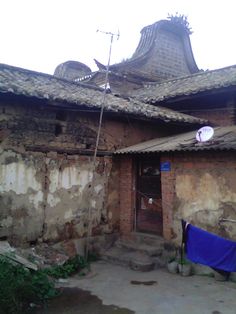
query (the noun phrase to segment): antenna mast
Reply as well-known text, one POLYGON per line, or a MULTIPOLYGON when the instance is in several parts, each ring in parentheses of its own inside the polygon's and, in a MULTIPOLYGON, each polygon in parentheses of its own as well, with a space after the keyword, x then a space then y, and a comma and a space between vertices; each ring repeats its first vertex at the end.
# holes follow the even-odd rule
POLYGON ((109 51, 108 60, 106 68, 105 79, 105 84, 101 106, 100 116, 98 129, 96 142, 93 162, 95 166, 98 147, 100 137, 100 133, 101 129, 103 115, 106 98, 106 94, 108 82, 108 78, 110 63, 112 47, 114 36, 116 36, 118 41, 120 35, 119 32, 119 30, 117 34, 110 32, 106 32, 98 30, 96 31, 110 36, 110 46, 109 51))
POLYGON ((88 260, 89 246, 89 241, 91 236, 92 230, 92 225, 91 216, 92 209, 90 203, 91 198, 92 196, 94 184, 94 176, 96 165, 96 161, 98 148, 100 137, 102 122, 104 109, 106 101, 106 97, 108 82, 108 78, 110 63, 112 47, 114 36, 118 40, 120 36, 120 34, 118 30, 117 34, 111 32, 107 32, 99 30, 96 31, 110 36, 110 43, 108 59, 105 75, 105 85, 103 93, 103 96, 101 104, 101 109, 100 113, 98 129, 97 133, 96 142, 93 158, 93 163, 92 174, 93 174, 91 186, 90 187, 90 191, 88 199, 89 206, 88 211, 88 222, 87 235, 85 249, 85 258, 86 262, 88 260))

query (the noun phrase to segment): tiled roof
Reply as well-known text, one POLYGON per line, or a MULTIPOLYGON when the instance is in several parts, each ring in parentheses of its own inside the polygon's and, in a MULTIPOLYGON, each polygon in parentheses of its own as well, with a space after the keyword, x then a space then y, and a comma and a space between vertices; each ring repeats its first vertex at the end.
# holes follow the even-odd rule
MULTIPOLYGON (((121 62, 109 66, 110 72, 114 75, 119 75, 125 77, 139 80, 140 85, 144 82, 159 82, 171 78, 195 73, 199 71, 194 58, 188 31, 180 23, 169 20, 161 20, 145 27, 141 31, 141 37, 137 47, 133 55, 129 58, 121 62), (176 38, 178 38, 181 49, 173 52, 169 50, 169 45, 176 45, 176 38), (182 63, 186 66, 180 66, 179 63, 182 63), (179 58, 183 55, 183 59, 179 58), (177 58, 179 62, 175 62, 177 58)), ((96 76, 96 72, 79 78, 78 81, 86 81, 90 82, 96 76)), ((101 72, 105 70, 106 66, 95 59, 93 59, 101 72)))
POLYGON ((116 151, 115 154, 139 154, 159 152, 189 151, 221 150, 219 151, 228 150, 236 150, 236 126, 231 126, 227 127, 218 127, 214 129, 214 137, 207 142, 198 143, 196 139, 196 131, 173 136, 160 138, 151 140, 116 151))
MULTIPOLYGON (((120 63, 111 65, 110 68, 113 71, 127 70, 127 68, 133 68, 133 72, 138 74, 141 78, 143 75, 148 77, 148 73, 143 73, 141 69, 137 69, 139 63, 143 64, 148 58, 149 62, 151 59, 150 52, 156 44, 159 50, 157 54, 155 51, 154 58, 153 67, 158 67, 160 62, 169 68, 169 62, 168 58, 160 58, 160 48, 162 48, 163 43, 161 41, 161 31, 168 32, 180 37, 180 41, 184 52, 188 69, 185 73, 195 73, 199 71, 194 59, 188 32, 186 32, 180 23, 177 28, 177 24, 169 20, 161 20, 145 27, 141 31, 141 37, 138 45, 132 57, 120 63)), ((163 79, 162 75, 160 76, 161 72, 156 76, 155 80, 163 79)), ((175 64, 172 64, 171 68, 175 68, 175 64)), ((154 78, 151 80, 154 81, 154 78)), ((165 41, 164 45, 166 45, 165 41)))
MULTIPOLYGON (((14 67, 8 65, 0 64, 0 93, 7 93, 29 97, 35 97, 39 99, 43 99, 55 102, 59 102, 75 106, 76 107, 84 107, 95 110, 99 110, 103 101, 104 96, 102 90, 82 83, 75 83, 49 75, 20 68, 14 67)), ((163 108, 145 104, 139 101, 126 99, 117 97, 111 94, 107 94, 104 110, 108 112, 124 114, 146 119, 160 119, 166 122, 178 122, 190 124, 202 124, 206 122, 204 120, 163 108)))
POLYGON ((180 96, 187 96, 203 92, 227 87, 236 86, 236 65, 231 66, 215 70, 202 72, 188 76, 170 80, 157 84, 151 84, 141 89, 137 90, 133 92, 132 96, 141 101, 148 103, 155 103, 162 102, 166 100, 180 96))

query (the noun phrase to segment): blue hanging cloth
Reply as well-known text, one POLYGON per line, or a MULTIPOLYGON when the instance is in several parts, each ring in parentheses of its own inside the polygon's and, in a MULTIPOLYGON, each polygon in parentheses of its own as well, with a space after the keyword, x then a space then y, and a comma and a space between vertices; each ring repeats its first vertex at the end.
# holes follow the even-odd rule
POLYGON ((236 242, 229 240, 223 238, 216 235, 203 230, 194 226, 190 224, 186 224, 183 220, 182 224, 185 243, 185 249, 188 259, 195 263, 203 264, 215 269, 220 270, 227 272, 236 272, 236 242))

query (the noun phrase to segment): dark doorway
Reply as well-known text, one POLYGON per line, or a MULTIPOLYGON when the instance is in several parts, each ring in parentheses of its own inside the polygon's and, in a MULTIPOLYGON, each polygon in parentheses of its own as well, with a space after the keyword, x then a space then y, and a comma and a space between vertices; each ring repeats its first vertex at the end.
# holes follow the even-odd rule
POLYGON ((163 224, 162 213, 161 187, 160 168, 160 159, 157 157, 152 158, 143 158, 138 161, 137 173, 136 192, 136 231, 151 233, 159 235, 162 235, 163 224))

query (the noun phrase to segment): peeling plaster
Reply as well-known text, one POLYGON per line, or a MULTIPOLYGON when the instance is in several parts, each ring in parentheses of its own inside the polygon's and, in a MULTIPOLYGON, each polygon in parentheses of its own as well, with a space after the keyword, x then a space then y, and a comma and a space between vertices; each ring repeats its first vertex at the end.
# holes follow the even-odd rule
POLYGON ((95 185, 95 189, 94 187, 96 193, 98 194, 103 188, 104 187, 100 184, 96 186, 95 185))
POLYGON ((9 228, 10 227, 12 226, 13 222, 13 218, 10 216, 9 216, 6 218, 1 220, 0 225, 0 227, 4 228, 5 227, 9 228))
POLYGON ((180 221, 181 219, 185 219, 196 224, 201 227, 207 230, 218 233, 222 233, 222 235, 234 239, 236 235, 234 230, 228 224, 220 225, 218 220, 222 217, 226 217, 230 212, 230 218, 236 217, 236 193, 235 186, 231 184, 234 180, 236 173, 235 169, 225 169, 224 171, 215 169, 211 171, 204 171, 197 170, 192 172, 191 174, 182 172, 176 175, 176 195, 177 199, 176 204, 178 204, 174 214, 174 223, 173 221, 174 229, 176 234, 181 234, 180 221))
POLYGON ((210 174, 206 173, 201 176, 188 175, 178 175, 176 178, 176 195, 180 203, 178 211, 180 217, 185 218, 189 217, 199 211, 205 210, 206 209, 210 211, 216 211, 219 207, 221 199, 221 195, 219 187, 215 179, 210 174))
POLYGON ((59 189, 69 189, 73 186, 79 186, 82 191, 91 180, 92 178, 92 172, 88 170, 79 170, 78 167, 74 166, 69 167, 69 166, 64 168, 64 169, 60 171, 60 170, 56 168, 50 171, 49 180, 50 178, 50 184, 49 189, 50 193, 54 193, 55 192, 59 189))
POLYGON ((34 207, 38 208, 40 203, 43 201, 44 195, 42 191, 38 191, 37 193, 30 195, 29 196, 29 200, 32 204, 33 202, 34 207))
POLYGON ((43 179, 41 164, 41 158, 30 156, 24 157, 20 154, 10 151, 4 151, 0 156, 0 179, 1 183, 0 188, 0 223, 1 227, 0 232, 0 236, 14 237, 20 241, 21 239, 29 241, 34 240, 39 237, 42 231, 43 221, 43 202, 44 198, 43 185, 43 179))
POLYGON ((15 162, 8 164, 1 164, 0 167, 0 181, 2 182, 0 186, 0 192, 6 192, 13 191, 17 194, 26 194, 28 190, 28 189, 32 189, 36 191, 40 190, 42 187, 40 183, 36 180, 36 169, 31 166, 26 166, 24 162, 22 161, 18 161, 20 162, 15 162))
POLYGON ((97 226, 100 222, 102 212, 104 209, 104 192, 108 177, 105 172, 94 174, 94 187, 91 192, 91 188, 93 176, 92 170, 92 162, 88 160, 82 163, 76 162, 71 163, 65 160, 60 164, 56 161, 51 160, 47 163, 50 164, 49 171, 49 191, 47 199, 46 218, 46 230, 45 239, 51 239, 56 236, 55 229, 57 233, 56 238, 68 233, 72 236, 83 236, 87 231, 88 207, 93 208, 91 217, 93 226, 97 226))
POLYGON ((64 219, 67 220, 73 218, 73 213, 71 209, 67 211, 66 211, 64 215, 64 219))
POLYGON ((91 207, 95 208, 96 205, 96 201, 94 200, 90 200, 91 207))
POLYGON ((61 158, 56 159, 47 157, 40 153, 24 156, 19 153, 15 153, 10 151, 5 151, 0 157, 1 164, 0 169, 0 180, 4 183, 0 188, 1 197, 0 200, 0 224, 2 227, 0 230, 0 236, 9 236, 13 235, 20 239, 28 241, 36 240, 38 237, 42 237, 46 240, 60 240, 73 237, 80 237, 85 235, 87 231, 88 219, 88 209, 91 205, 92 210, 91 214, 92 228, 99 226, 102 214, 107 215, 104 205, 104 196, 110 172, 110 168, 105 166, 105 161, 101 158, 98 162, 101 166, 102 172, 94 172, 94 182, 92 183, 93 176, 91 159, 85 159, 81 161, 77 158, 73 159, 61 158), (91 184, 95 186, 91 192, 91 184))
POLYGON ((61 199, 55 195, 54 195, 50 193, 48 193, 47 199, 47 203, 48 203, 50 207, 54 207, 55 206, 59 203, 60 203, 61 199))

